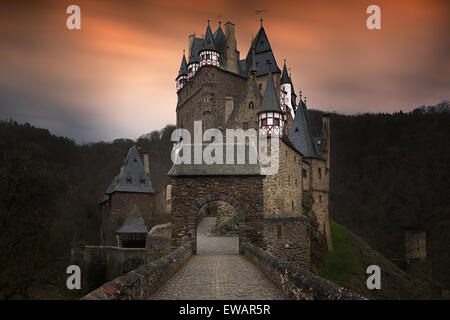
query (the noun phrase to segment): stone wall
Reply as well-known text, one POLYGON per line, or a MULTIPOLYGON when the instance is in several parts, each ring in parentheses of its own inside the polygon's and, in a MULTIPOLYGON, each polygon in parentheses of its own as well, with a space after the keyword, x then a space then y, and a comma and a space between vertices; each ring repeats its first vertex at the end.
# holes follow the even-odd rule
POLYGON ((103 203, 101 208, 102 212, 101 235, 101 245, 106 246, 117 246, 116 231, 124 222, 132 210, 135 203, 147 226, 150 225, 152 216, 155 208, 155 194, 135 193, 116 192, 111 194, 109 199, 103 203))
POLYGON ((273 175, 268 175, 264 180, 264 215, 276 215, 280 214, 285 215, 302 215, 302 160, 301 155, 294 151, 281 140, 279 140, 279 169, 277 173, 273 175))
POLYGON ((227 119, 225 119, 225 101, 232 99, 233 108, 242 105, 244 98, 246 83, 245 77, 210 66, 203 66, 191 80, 187 82, 184 88, 180 90, 178 94, 177 115, 177 128, 184 128, 188 130, 193 138, 194 131, 193 122, 198 120, 202 120, 203 130, 210 128, 223 128, 227 119))
POLYGON ((246 257, 253 263, 278 287, 289 297, 299 300, 363 300, 365 298, 318 276, 315 275, 291 263, 282 260, 275 257, 266 251, 259 248, 247 242, 243 242, 242 248, 246 257))
POLYGON ((191 248, 192 244, 188 242, 175 251, 153 262, 142 265, 138 268, 111 281, 103 285, 82 298, 84 300, 138 300, 148 298, 179 270, 192 255, 191 248))
POLYGON ((71 264, 79 265, 81 272, 81 285, 83 292, 87 292, 100 285, 134 269, 145 262, 145 248, 122 248, 107 246, 76 246, 72 248, 71 264))
POLYGON ((196 236, 197 216, 201 208, 206 204, 212 201, 224 201, 234 207, 238 214, 239 220, 239 229, 240 239, 249 241, 257 245, 262 245, 263 237, 263 180, 264 176, 203 176, 199 177, 172 177, 172 238, 176 239, 180 245, 186 239, 192 239, 195 243, 196 236))
POLYGON ((301 216, 264 216, 264 233, 265 249, 279 259, 293 264, 306 270, 310 271, 310 221, 307 217, 301 216))
POLYGON ((171 223, 156 225, 150 230, 147 236, 146 243, 146 262, 148 263, 163 257, 171 252, 172 245, 171 230, 171 223))

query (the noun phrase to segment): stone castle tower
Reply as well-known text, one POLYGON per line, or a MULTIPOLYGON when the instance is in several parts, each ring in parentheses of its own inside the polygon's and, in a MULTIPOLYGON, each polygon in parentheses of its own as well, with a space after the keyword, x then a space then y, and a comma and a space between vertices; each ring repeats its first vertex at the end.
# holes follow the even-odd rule
POLYGON ((322 137, 313 137, 310 131, 306 103, 300 92, 298 101, 291 77, 288 73, 285 60, 283 70, 279 68, 261 20, 261 27, 252 41, 244 59, 240 59, 240 53, 237 49, 234 23, 226 22, 224 32, 220 22, 216 32, 212 32, 209 21, 203 38, 194 34, 189 36, 187 56, 183 53, 181 64, 176 81, 178 100, 176 108, 177 116, 177 128, 183 128, 194 134, 194 121, 202 121, 202 130, 216 128, 220 130, 229 129, 253 129, 263 135, 279 137, 279 169, 276 174, 265 177, 263 182, 264 216, 291 215, 297 216, 311 214, 306 212, 304 203, 306 198, 312 199, 312 211, 317 219, 319 229, 326 239, 328 248, 332 250, 329 222, 330 131, 330 117, 324 116, 322 120, 322 137))

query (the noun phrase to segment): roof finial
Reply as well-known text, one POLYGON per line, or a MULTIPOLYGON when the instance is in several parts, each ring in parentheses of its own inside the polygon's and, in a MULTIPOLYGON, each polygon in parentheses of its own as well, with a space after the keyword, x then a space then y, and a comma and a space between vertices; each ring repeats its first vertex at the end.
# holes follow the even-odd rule
POLYGON ((210 24, 210 19, 208 19, 208 27, 210 24))
POLYGON ((261 26, 262 28, 262 24, 263 20, 262 15, 263 11, 265 11, 268 9, 256 9, 255 11, 258 16, 259 13, 260 17, 261 26))
POLYGON ((300 99, 302 99, 302 89, 301 91, 300 89, 299 94, 300 99))
POLYGON ((286 66, 286 59, 284 59, 284 63, 286 66))
POLYGON ((220 13, 218 16, 219 21, 217 22, 219 22, 219 26, 221 26, 221 20, 222 16, 220 13))

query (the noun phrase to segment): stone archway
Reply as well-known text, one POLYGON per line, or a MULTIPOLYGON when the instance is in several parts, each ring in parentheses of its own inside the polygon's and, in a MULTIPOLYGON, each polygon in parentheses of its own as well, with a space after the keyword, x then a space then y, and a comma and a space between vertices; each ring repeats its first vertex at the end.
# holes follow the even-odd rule
POLYGON ((201 208, 206 204, 213 201, 223 201, 232 206, 236 211, 238 215, 239 227, 239 244, 247 240, 257 246, 263 247, 263 226, 264 222, 263 215, 263 176, 259 175, 243 175, 209 176, 201 175, 203 176, 172 176, 171 182, 172 188, 172 210, 171 214, 172 236, 175 246, 180 246, 186 241, 190 240, 194 242, 194 252, 196 252, 197 224, 197 216, 201 208))
POLYGON ((242 209, 239 205, 239 203, 229 196, 222 194, 211 194, 205 196, 202 198, 197 200, 194 205, 189 214, 188 226, 191 239, 192 243, 192 249, 194 254, 198 253, 197 252, 197 231, 198 219, 201 208, 211 202, 218 201, 222 201, 227 203, 234 208, 238 217, 239 229, 239 253, 242 253, 241 248, 241 244, 243 240, 243 231, 246 228, 245 223, 245 216, 242 209))

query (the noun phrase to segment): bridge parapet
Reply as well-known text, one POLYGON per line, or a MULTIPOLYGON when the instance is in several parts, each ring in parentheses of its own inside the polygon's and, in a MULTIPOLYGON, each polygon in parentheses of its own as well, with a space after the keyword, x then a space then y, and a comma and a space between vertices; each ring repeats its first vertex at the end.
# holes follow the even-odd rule
POLYGON ((277 258, 268 252, 248 242, 244 242, 241 247, 244 251, 244 255, 253 263, 278 287, 289 297, 299 300, 365 300, 365 298, 316 275, 282 259, 277 258))
POLYGON ((192 244, 189 242, 186 243, 173 252, 153 262, 142 265, 138 268, 107 283, 86 295, 82 300, 138 300, 148 298, 179 270, 192 255, 192 244))

